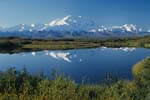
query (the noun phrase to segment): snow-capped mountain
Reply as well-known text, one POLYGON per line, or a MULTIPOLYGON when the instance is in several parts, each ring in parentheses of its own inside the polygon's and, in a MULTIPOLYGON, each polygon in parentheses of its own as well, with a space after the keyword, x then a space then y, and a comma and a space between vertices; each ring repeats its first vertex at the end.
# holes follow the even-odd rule
POLYGON ((44 24, 33 24, 29 25, 25 24, 21 24, 17 25, 13 27, 8 28, 4 28, 3 31, 12 32, 17 32, 30 31, 31 32, 36 30, 37 31, 38 31, 44 27, 44 24))
POLYGON ((94 21, 90 20, 87 19, 81 16, 73 16, 69 15, 61 19, 57 19, 52 21, 47 24, 46 25, 45 29, 47 30, 51 30, 64 31, 62 30, 71 31, 87 31, 96 27, 98 27, 95 25, 97 25, 94 21))
POLYGON ((129 24, 125 24, 121 26, 114 26, 108 27, 100 26, 100 27, 96 29, 92 29, 88 31, 91 32, 98 32, 102 33, 105 32, 118 33, 138 33, 142 32, 149 33, 150 32, 150 28, 144 28, 135 26, 137 25, 129 24))
POLYGON ((63 31, 87 31, 91 29, 96 27, 96 25, 94 21, 84 18, 81 16, 75 16, 67 15, 69 16, 65 16, 64 18, 58 18, 47 23, 43 24, 30 24, 32 25, 21 24, 13 27, 7 28, 6 27, 5 31, 21 31, 19 32, 26 31, 48 31, 52 30, 63 31))
POLYGON ((22 24, 12 27, 3 29, 5 30, 3 31, 13 32, 17 31, 18 32, 26 31, 30 29, 30 26, 29 25, 22 24))
POLYGON ((135 25, 131 24, 125 24, 121 26, 116 26, 108 27, 100 26, 100 28, 96 29, 89 30, 89 32, 111 32, 116 33, 117 32, 121 33, 126 32, 134 32, 134 33, 138 32, 138 30, 135 25))
POLYGON ((123 29, 128 32, 136 32, 137 30, 136 26, 132 24, 128 25, 130 24, 126 24, 122 26, 123 29))
MULTIPOLYGON (((68 21, 69 20, 71 16, 69 15, 61 19, 57 19, 50 22, 49 23, 48 25, 53 27, 57 26, 61 26, 66 25, 66 26, 70 25, 68 21)), ((75 20, 74 22, 76 22, 75 20)))
POLYGON ((99 25, 95 22, 94 21, 81 16, 73 16, 69 15, 62 18, 57 18, 49 22, 43 24, 39 23, 34 24, 34 23, 29 25, 25 24, 21 24, 13 27, 7 28, 0 28, 0 36, 17 36, 34 37, 72 37, 88 36, 92 37, 111 36, 118 36, 116 35, 123 36, 129 36, 135 34, 139 34, 137 35, 144 34, 149 35, 150 33, 150 28, 144 28, 135 26, 137 25, 129 24, 123 24, 125 25, 107 27, 102 25, 99 25), (8 34, 5 34, 6 33, 8 34))
POLYGON ((109 32, 111 30, 109 28, 102 26, 101 26, 96 29, 92 29, 88 31, 91 32, 96 32, 94 33, 98 32, 101 33, 105 32, 109 32))
POLYGON ((136 26, 132 24, 125 24, 121 26, 112 26, 111 29, 112 32, 122 32, 120 33, 127 32, 136 33, 138 30, 136 26))

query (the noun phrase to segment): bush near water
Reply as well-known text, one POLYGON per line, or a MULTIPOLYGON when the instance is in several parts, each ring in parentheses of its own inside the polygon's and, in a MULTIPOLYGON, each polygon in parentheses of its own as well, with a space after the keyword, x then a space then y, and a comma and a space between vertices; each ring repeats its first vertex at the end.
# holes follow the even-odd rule
POLYGON ((134 66, 132 71, 133 71, 134 78, 132 81, 124 80, 118 80, 109 84, 79 84, 75 83, 75 81, 63 75, 59 75, 59 76, 54 75, 55 77, 51 79, 49 79, 41 75, 38 76, 30 75, 26 69, 22 71, 18 71, 14 68, 10 68, 6 71, 0 73, 0 100, 150 100, 150 58, 148 57, 142 61, 138 63, 134 66))

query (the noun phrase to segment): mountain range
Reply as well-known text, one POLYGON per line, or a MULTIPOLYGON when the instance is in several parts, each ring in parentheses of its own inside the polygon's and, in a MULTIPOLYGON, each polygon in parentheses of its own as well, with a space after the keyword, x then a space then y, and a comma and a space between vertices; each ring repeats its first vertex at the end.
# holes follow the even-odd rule
POLYGON ((137 36, 150 35, 150 28, 144 28, 135 26, 137 25, 129 24, 125 24, 121 26, 116 26, 106 27, 102 25, 97 24, 96 22, 90 19, 80 16, 73 16, 69 15, 62 18, 58 18, 47 23, 43 24, 40 23, 36 24, 26 25, 28 24, 19 24, 19 25, 7 28, 0 28, 0 37, 16 37, 35 38, 67 38, 86 37, 102 37, 100 38, 107 37, 124 37, 137 36))

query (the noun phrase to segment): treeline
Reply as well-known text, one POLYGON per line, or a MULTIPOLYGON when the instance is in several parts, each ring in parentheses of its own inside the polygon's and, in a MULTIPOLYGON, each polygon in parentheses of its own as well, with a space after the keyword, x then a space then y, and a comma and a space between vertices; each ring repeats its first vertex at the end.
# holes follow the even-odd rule
POLYGON ((57 76, 55 73, 53 78, 51 80, 41 75, 38 76, 30 75, 25 68, 23 71, 18 71, 14 68, 11 68, 4 72, 0 72, 0 100, 150 100, 150 59, 149 57, 144 60, 136 64, 133 68, 133 70, 134 80, 130 81, 124 80, 118 80, 118 81, 107 84, 78 84, 69 78, 68 78, 63 75, 57 76))
POLYGON ((93 48, 102 46, 111 47, 139 47, 150 48, 150 36, 146 36, 142 37, 122 38, 102 39, 93 39, 88 38, 70 39, 26 39, 13 37, 5 38, 0 38, 0 52, 13 52, 11 53, 25 51, 30 51, 35 50, 33 51, 39 50, 43 50, 48 49, 46 50, 52 49, 50 50, 63 49, 71 49, 88 48, 93 48))
POLYGON ((112 47, 139 47, 150 48, 150 36, 145 36, 143 37, 135 37, 123 38, 111 39, 103 40, 102 43, 103 46, 112 47))

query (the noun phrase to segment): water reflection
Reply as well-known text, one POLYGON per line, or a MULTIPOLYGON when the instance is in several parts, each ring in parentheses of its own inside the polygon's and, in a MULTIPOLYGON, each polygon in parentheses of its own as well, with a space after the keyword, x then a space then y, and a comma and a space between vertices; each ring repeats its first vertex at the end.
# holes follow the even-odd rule
MULTIPOLYGON (((79 57, 76 56, 80 56, 75 53, 71 53, 68 51, 64 52, 66 51, 56 50, 57 51, 53 50, 55 51, 46 50, 39 52, 38 52, 24 53, 19 53, 23 56, 29 55, 33 56, 40 55, 44 55, 52 58, 56 60, 61 60, 65 61, 69 63, 71 63, 75 60, 79 61, 77 62, 81 62, 84 60, 79 57)), ((107 50, 112 51, 120 51, 127 52, 131 52, 136 50, 136 48, 123 47, 117 48, 113 48, 102 47, 94 49, 89 49, 86 51, 93 52, 94 55, 94 52, 101 51, 109 51, 107 50)), ((97 52, 97 56, 100 56, 98 54, 97 52)))
POLYGON ((66 52, 50 52, 49 54, 52 58, 57 59, 63 59, 63 60, 68 62, 71 63, 71 61, 68 56, 71 54, 68 52, 64 53, 66 52))
POLYGON ((131 52, 136 50, 136 48, 124 47, 116 48, 112 48, 102 47, 100 48, 102 51, 110 49, 112 50, 119 51, 119 50, 122 51, 126 52, 130 51, 131 52))
POLYGON ((89 78, 92 82, 98 82, 104 79, 105 76, 111 73, 123 78, 130 79, 132 79, 132 75, 131 70, 133 65, 137 63, 139 61, 150 55, 150 51, 149 49, 139 48, 129 48, 127 47, 115 48, 99 47, 101 48, 84 49, 64 50, 48 50, 33 52, 25 52, 13 54, 0 54, 0 70, 4 70, 10 67, 11 66, 13 66, 20 70, 25 66, 26 66, 30 73, 36 74, 37 73, 42 72, 48 77, 52 74, 49 72, 53 69, 59 69, 67 75, 71 76, 74 79, 79 82, 81 82, 83 77, 85 76, 89 78))
POLYGON ((36 52, 34 52, 30 53, 34 56, 36 56, 36 52))

